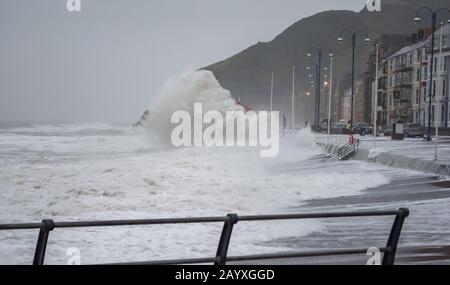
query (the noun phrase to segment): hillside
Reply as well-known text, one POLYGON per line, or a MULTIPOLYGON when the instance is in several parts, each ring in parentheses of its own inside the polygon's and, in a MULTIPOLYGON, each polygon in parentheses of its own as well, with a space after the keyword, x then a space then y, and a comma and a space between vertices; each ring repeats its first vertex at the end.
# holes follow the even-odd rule
MULTIPOLYGON (((425 17, 423 26, 413 23, 417 9, 423 6, 438 7, 450 7, 450 0, 382 0, 382 12, 368 12, 365 8, 358 13, 351 11, 327 11, 302 19, 292 25, 270 42, 257 44, 223 61, 211 65, 204 68, 213 71, 224 88, 229 89, 236 98, 240 98, 243 103, 257 109, 268 109, 271 71, 275 73, 275 83, 274 90, 276 98, 274 104, 277 109, 288 112, 289 100, 292 87, 292 65, 297 66, 296 83, 297 95, 303 93, 309 85, 306 72, 307 61, 306 54, 308 49, 313 46, 331 48, 336 55, 335 60, 335 78, 348 78, 340 83, 350 88, 350 83, 348 79, 351 69, 351 41, 347 35, 343 44, 339 44, 336 40, 339 34, 343 29, 360 30, 366 30, 373 41, 383 34, 410 34, 425 26, 429 22, 425 17)), ((359 38, 356 54, 356 70, 360 79, 366 67, 368 56, 373 49, 373 45, 363 45, 363 38, 359 38)), ((328 64, 328 57, 323 60, 328 64)), ((309 104, 313 107, 312 100, 309 104)))

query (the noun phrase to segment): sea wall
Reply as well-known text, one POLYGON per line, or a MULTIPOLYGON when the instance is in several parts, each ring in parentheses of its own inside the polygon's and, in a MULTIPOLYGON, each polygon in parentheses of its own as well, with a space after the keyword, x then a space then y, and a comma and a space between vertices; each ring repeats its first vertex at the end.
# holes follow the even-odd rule
MULTIPOLYGON (((353 158, 354 159, 366 162, 377 163, 391 167, 402 169, 412 170, 427 173, 445 176, 450 176, 450 165, 449 165, 434 161, 394 154, 389 152, 379 152, 372 150, 372 151, 365 149, 359 149, 353 158)), ((329 144, 319 144, 327 153, 331 153, 338 149, 340 146, 329 144)))

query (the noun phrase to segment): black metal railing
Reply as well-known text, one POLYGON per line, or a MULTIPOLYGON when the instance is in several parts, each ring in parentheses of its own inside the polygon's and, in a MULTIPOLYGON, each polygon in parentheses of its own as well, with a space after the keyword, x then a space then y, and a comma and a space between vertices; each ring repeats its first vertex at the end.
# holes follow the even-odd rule
POLYGON ((215 265, 224 265, 228 262, 250 261, 294 258, 360 254, 367 253, 367 248, 301 252, 294 252, 270 254, 241 256, 228 256, 228 250, 234 226, 239 222, 252 222, 282 220, 294 220, 317 219, 369 217, 392 216, 396 216, 392 227, 386 246, 378 249, 383 253, 382 265, 394 265, 399 239, 405 219, 409 216, 409 210, 405 208, 393 211, 340 212, 334 213, 318 213, 275 215, 245 216, 239 216, 235 214, 229 214, 225 217, 213 217, 169 219, 97 221, 63 222, 55 222, 52 220, 44 220, 40 223, 10 224, 0 224, 0 231, 5 230, 25 230, 38 229, 39 233, 35 250, 33 265, 43 265, 49 236, 50 232, 56 229, 69 228, 103 227, 118 226, 168 225, 171 224, 193 224, 224 223, 216 255, 215 257, 207 258, 184 259, 115 264, 116 265, 166 265, 199 264, 212 263, 215 265))

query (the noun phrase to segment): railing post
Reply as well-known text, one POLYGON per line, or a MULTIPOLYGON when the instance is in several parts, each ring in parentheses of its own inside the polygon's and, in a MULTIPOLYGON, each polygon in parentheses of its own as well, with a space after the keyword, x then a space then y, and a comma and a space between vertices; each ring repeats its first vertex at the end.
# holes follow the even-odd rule
POLYGON ((386 247, 390 250, 386 252, 385 252, 383 257, 383 261, 382 264, 385 265, 394 265, 397 249, 398 244, 405 219, 409 216, 410 213, 408 209, 404 208, 398 210, 402 212, 396 216, 394 223, 392 227, 388 241, 386 247))
POLYGON ((33 265, 43 265, 44 263, 45 256, 48 238, 49 236, 49 232, 53 230, 55 228, 54 221, 52 220, 42 220, 42 225, 40 229, 34 256, 33 265))
POLYGON ((216 256, 215 265, 225 265, 226 263, 227 255, 233 228, 235 224, 237 224, 239 218, 237 214, 228 214, 223 228, 218 248, 216 256))

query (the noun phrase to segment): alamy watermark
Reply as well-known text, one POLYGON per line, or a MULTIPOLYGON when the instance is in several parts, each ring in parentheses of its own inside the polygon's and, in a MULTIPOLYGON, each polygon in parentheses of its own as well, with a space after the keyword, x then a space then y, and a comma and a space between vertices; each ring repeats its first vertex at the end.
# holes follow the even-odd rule
POLYGON ((66 265, 81 265, 81 253, 80 249, 75 247, 70 247, 72 248, 67 249, 66 254, 68 257, 68 261, 67 259, 66 265))
POLYGON ((368 11, 371 12, 378 12, 382 11, 381 4, 381 0, 367 0, 367 4, 366 6, 368 11))
POLYGON ((379 265, 381 265, 382 264, 381 259, 381 251, 380 249, 376 247, 371 247, 373 248, 369 248, 367 252, 367 256, 370 256, 366 264, 370 266, 379 265))
POLYGON ((178 124, 173 130, 171 136, 171 143, 175 147, 260 147, 261 149, 260 154, 262 158, 269 158, 277 156, 279 152, 280 129, 279 122, 279 112, 275 111, 271 112, 263 111, 259 112, 229 111, 225 112, 225 117, 220 111, 209 111, 204 114, 202 103, 194 103, 193 119, 189 112, 185 111, 175 111, 171 117, 171 124, 178 124))
POLYGON ((81 12, 81 0, 67 0, 66 5, 66 7, 67 11, 72 12, 81 12))

